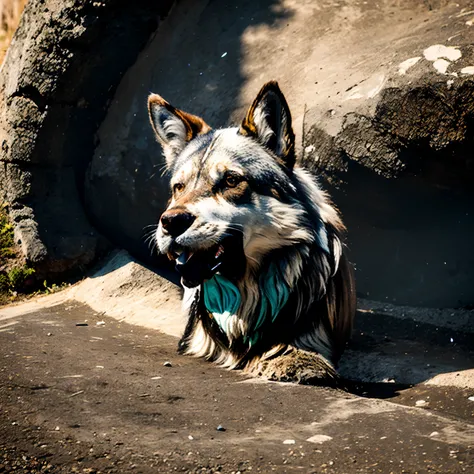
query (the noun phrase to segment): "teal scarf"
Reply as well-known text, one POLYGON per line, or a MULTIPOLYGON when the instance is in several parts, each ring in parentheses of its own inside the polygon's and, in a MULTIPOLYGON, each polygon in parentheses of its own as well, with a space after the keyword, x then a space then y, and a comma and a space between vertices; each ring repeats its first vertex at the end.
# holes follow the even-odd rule
MULTIPOLYGON (((255 344, 261 336, 260 330, 266 321, 274 322, 277 316, 289 298, 290 290, 286 282, 275 264, 271 263, 267 272, 261 275, 259 279, 260 305, 258 317, 253 327, 248 330, 249 335, 244 335, 244 342, 251 346, 255 344)), ((202 286, 205 306, 224 333, 229 334, 230 330, 229 323, 232 316, 236 315, 241 303, 241 296, 237 287, 229 280, 221 275, 217 274, 210 279, 204 282, 202 286)))

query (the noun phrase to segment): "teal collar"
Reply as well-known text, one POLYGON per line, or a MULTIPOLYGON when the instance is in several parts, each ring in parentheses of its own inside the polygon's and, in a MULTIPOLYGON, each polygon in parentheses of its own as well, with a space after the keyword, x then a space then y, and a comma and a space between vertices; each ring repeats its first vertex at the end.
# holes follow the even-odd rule
MULTIPOLYGON (((271 263, 267 271, 259 277, 260 306, 258 316, 252 327, 248 327, 247 334, 244 334, 244 341, 251 346, 255 344, 261 336, 264 323, 269 322, 274 322, 279 313, 288 300, 290 293, 290 289, 283 276, 279 267, 275 264, 271 263)), ((241 303, 241 295, 239 290, 235 284, 220 274, 217 274, 202 284, 205 308, 211 313, 213 318, 217 323, 223 332, 229 335, 230 331, 230 322, 232 317, 236 316, 241 303)))

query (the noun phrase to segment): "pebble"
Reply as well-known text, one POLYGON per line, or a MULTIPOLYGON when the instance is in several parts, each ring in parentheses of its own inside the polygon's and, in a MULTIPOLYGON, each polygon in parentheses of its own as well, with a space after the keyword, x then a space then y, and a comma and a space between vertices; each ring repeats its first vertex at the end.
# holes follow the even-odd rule
POLYGON ((296 443, 294 439, 286 439, 288 440, 284 440, 283 443, 284 444, 289 445, 294 444, 296 443))
POLYGON ((469 397, 468 398, 469 401, 474 401, 474 396, 471 396, 469 397))
POLYGON ((163 364, 163 366, 168 367, 172 367, 172 365, 170 361, 165 361, 163 364))
POLYGON ((306 441, 317 444, 321 444, 327 441, 329 441, 333 439, 331 436, 324 435, 322 434, 318 434, 320 435, 315 435, 307 439, 306 441))
POLYGON ((222 431, 220 432, 226 431, 226 427, 225 429, 222 425, 218 425, 216 429, 218 431, 222 431))
POLYGON ((417 400, 415 403, 415 405, 419 407, 419 406, 423 406, 427 404, 428 404, 428 402, 424 400, 417 400))

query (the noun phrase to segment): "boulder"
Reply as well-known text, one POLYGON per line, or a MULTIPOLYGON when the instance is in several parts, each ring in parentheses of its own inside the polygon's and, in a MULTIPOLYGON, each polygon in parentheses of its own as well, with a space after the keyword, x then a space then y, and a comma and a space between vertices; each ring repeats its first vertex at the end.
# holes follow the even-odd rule
POLYGON ((87 0, 29 0, 2 67, 0 77, 0 199, 8 202, 15 225, 15 236, 28 262, 41 275, 58 275, 77 270, 90 263, 107 247, 107 240, 96 231, 83 204, 84 173, 97 143, 95 132, 103 118, 116 86, 158 25, 161 16, 167 14, 172 1, 149 2, 145 0, 130 2, 118 0, 91 1, 87 0))

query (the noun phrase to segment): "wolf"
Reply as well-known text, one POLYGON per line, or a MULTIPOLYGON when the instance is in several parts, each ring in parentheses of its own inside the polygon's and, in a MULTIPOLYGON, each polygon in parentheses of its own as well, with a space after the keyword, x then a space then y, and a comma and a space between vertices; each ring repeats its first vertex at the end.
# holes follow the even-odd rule
POLYGON ((151 94, 147 100, 151 125, 162 148, 170 178, 171 198, 157 225, 156 238, 158 250, 174 261, 184 288, 184 307, 188 314, 187 325, 178 346, 180 352, 206 358, 228 368, 241 368, 270 379, 314 383, 337 380, 337 365, 351 332, 355 310, 355 287, 352 267, 347 258, 344 242, 345 228, 338 212, 315 178, 296 161, 295 140, 289 106, 277 82, 271 81, 263 86, 238 127, 213 129, 201 118, 174 107, 157 94, 151 94))

